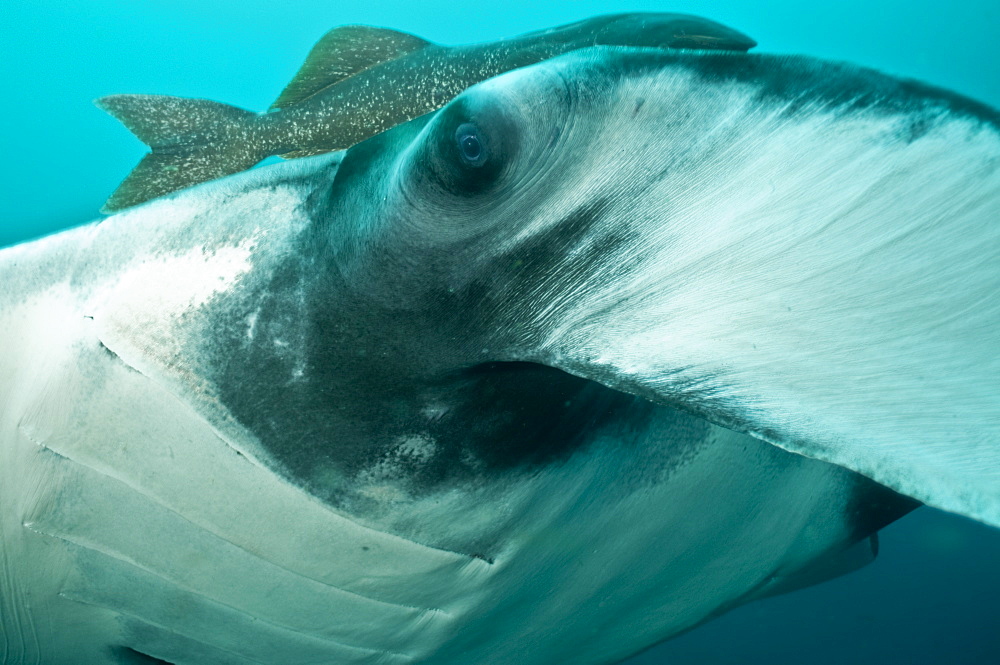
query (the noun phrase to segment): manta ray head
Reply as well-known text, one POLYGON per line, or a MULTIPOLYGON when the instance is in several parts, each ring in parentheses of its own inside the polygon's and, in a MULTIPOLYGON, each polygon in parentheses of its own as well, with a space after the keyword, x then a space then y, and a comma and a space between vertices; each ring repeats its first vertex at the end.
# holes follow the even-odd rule
MULTIPOLYGON (((244 499, 251 514, 291 487, 306 512, 324 511, 355 524, 293 535, 352 546, 348 553, 317 565, 344 587, 393 604, 392 614, 420 603, 440 611, 338 634, 339 641, 426 662, 612 662, 748 600, 813 583, 871 560, 869 536, 922 501, 997 522, 996 471, 962 461, 994 455, 996 358, 983 332, 998 311, 983 295, 995 292, 996 229, 985 222, 999 211, 997 114, 958 97, 854 68, 798 58, 594 48, 518 70, 475 86, 440 110, 362 142, 344 153, 251 173, 176 195, 199 210, 181 236, 199 246, 198 261, 238 266, 209 293, 183 300, 154 324, 114 325, 116 301, 93 316, 106 350, 166 386, 238 451, 284 484, 244 499), (371 539, 402 561, 427 563, 419 575, 373 565, 371 539), (161 336, 176 341, 177 352, 150 355, 161 336), (402 624, 429 626, 418 640, 403 639, 402 624)), ((272 522, 245 550, 289 563, 281 524, 272 522)), ((251 467, 232 460, 234 478, 251 467)))
MULTIPOLYGON (((865 344, 858 322, 884 304, 860 301, 856 291, 894 288, 915 268, 896 256, 882 256, 897 214, 908 215, 915 203, 898 203, 921 179, 899 183, 899 174, 963 133, 968 141, 993 139, 989 113, 964 100, 845 66, 817 66, 813 61, 727 54, 667 54, 637 49, 591 49, 478 84, 441 110, 348 150, 329 190, 315 193, 300 252, 277 271, 272 281, 231 308, 242 318, 253 303, 255 329, 273 331, 247 341, 242 327, 227 320, 215 340, 235 336, 251 357, 245 362, 215 363, 224 401, 260 438, 275 462, 330 501, 358 501, 357 479, 382 477, 388 463, 409 492, 420 493, 562 461, 592 442, 602 423, 624 408, 635 423, 655 404, 676 407, 796 451, 843 464, 928 501, 912 468, 879 473, 878 436, 843 414, 820 415, 822 408, 787 406, 790 401, 843 401, 845 377, 864 370, 854 351, 865 344), (879 276, 871 266, 897 261, 900 271, 879 276), (894 160, 895 167, 873 169, 873 160, 894 160), (861 452, 836 441, 858 439, 861 452), (823 271, 836 275, 813 290, 823 271), (808 341, 814 328, 825 337, 808 341)), ((933 240, 922 239, 903 253, 923 251, 933 240)))

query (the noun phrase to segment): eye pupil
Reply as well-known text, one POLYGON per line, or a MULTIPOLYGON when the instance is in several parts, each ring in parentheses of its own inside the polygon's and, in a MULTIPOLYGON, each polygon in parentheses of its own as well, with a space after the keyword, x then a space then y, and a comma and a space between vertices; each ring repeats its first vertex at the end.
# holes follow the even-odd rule
POLYGON ((456 131, 455 137, 460 156, 467 164, 474 166, 480 166, 486 161, 486 151, 479 134, 479 128, 475 125, 471 123, 463 123, 456 131))
POLYGON ((471 135, 467 135, 462 138, 461 145, 463 156, 470 161, 475 161, 482 154, 482 147, 478 137, 471 135))

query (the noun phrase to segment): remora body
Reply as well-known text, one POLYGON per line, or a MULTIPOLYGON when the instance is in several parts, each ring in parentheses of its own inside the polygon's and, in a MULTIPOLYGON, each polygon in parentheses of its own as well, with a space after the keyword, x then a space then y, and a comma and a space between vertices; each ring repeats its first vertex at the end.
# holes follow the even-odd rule
POLYGON ((594 44, 686 49, 749 50, 756 42, 735 30, 701 17, 671 13, 631 13, 605 15, 496 42, 452 47, 432 43, 408 33, 366 26, 343 26, 330 31, 315 46, 300 70, 265 115, 206 100, 153 95, 112 95, 96 103, 121 121, 152 149, 106 202, 103 212, 117 211, 184 187, 247 169, 269 156, 300 157, 342 149, 425 113, 438 109, 469 86, 502 73, 594 44))
POLYGON ((1000 143, 995 112, 956 96, 861 70, 807 59, 590 49, 505 75, 471 89, 441 110, 339 153, 274 166, 202 186, 108 220, 0 253, 3 280, 2 439, 3 634, 10 663, 128 663, 144 654, 173 663, 611 663, 748 600, 826 579, 871 559, 868 536, 916 504, 857 473, 923 501, 998 525, 996 336, 1000 143), (760 438, 840 465, 785 452, 760 438))

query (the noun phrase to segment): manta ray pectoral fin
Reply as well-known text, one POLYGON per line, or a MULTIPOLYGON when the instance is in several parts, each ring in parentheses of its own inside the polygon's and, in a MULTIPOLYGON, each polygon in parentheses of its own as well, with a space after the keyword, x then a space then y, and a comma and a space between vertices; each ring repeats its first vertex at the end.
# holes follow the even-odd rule
MULTIPOLYGON (((808 111, 793 119, 746 115, 737 131, 698 143, 696 130, 673 141, 686 141, 684 160, 654 173, 638 195, 607 194, 618 206, 587 210, 590 230, 549 272, 551 281, 575 287, 572 300, 557 290, 531 324, 542 338, 520 358, 545 363, 614 388, 682 409, 791 451, 845 467, 924 503, 1000 527, 1000 225, 1000 115, 928 89, 917 96, 882 79, 882 95, 898 95, 900 111, 808 111), (584 283, 575 272, 593 269, 584 283)), ((730 92, 741 113, 761 102, 743 103, 742 92, 730 92)), ((629 164, 605 166, 602 173, 631 167, 639 158, 630 153, 629 164)), ((699 95, 700 86, 683 87, 684 94, 699 95)), ((576 242, 564 228, 561 243, 576 242)))
POLYGON ((761 599, 779 595, 806 588, 828 581, 855 571, 875 561, 878 553, 878 532, 848 547, 829 554, 814 561, 802 568, 785 575, 777 575, 765 585, 754 591, 745 601, 761 599))
POLYGON ((1000 239, 995 222, 1000 211, 1000 177, 992 197, 965 203, 963 233, 945 224, 915 228, 904 223, 879 232, 863 225, 784 244, 773 235, 745 236, 732 243, 733 255, 694 248, 678 265, 657 261, 673 277, 658 283, 648 273, 615 295, 594 293, 593 307, 554 331, 538 360, 623 391, 692 412, 722 426, 744 432, 785 449, 845 467, 926 504, 1000 526, 1000 299, 1000 239), (754 266, 756 251, 767 263, 754 266))
POLYGON ((783 340, 775 326, 741 341, 732 339, 747 322, 740 315, 729 332, 707 331, 685 341, 683 332, 651 339, 639 334, 612 351, 613 340, 583 352, 585 360, 569 358, 564 349, 551 364, 618 389, 693 412, 715 423, 751 435, 785 449, 845 467, 926 504, 1000 526, 1000 414, 995 327, 988 327, 983 312, 969 311, 969 327, 962 331, 957 317, 938 325, 919 314, 926 326, 909 336, 898 329, 836 349, 830 346, 832 339, 785 316, 781 324, 794 339, 783 340), (954 336, 951 343, 931 329, 941 326, 954 336), (917 332, 928 332, 925 340, 917 332))
POLYGON ((299 71, 271 106, 271 110, 286 108, 302 102, 328 87, 380 64, 396 59, 430 45, 428 41, 410 34, 394 30, 367 26, 354 25, 335 28, 322 37, 313 48, 299 71))

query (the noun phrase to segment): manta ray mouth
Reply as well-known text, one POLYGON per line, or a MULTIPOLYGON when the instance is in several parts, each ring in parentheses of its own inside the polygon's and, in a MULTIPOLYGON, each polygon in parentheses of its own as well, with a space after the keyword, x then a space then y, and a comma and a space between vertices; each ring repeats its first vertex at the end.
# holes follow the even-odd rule
POLYGON ((443 378, 429 380, 405 395, 406 409, 404 414, 379 412, 378 430, 360 455, 352 456, 349 449, 326 454, 327 462, 338 452, 337 468, 286 465, 282 472, 301 489, 364 527, 489 564, 501 562, 509 551, 512 528, 511 496, 515 496, 536 477, 553 471, 582 456, 604 431, 626 418, 641 423, 653 407, 648 402, 538 363, 519 361, 490 361, 444 373, 443 378))

